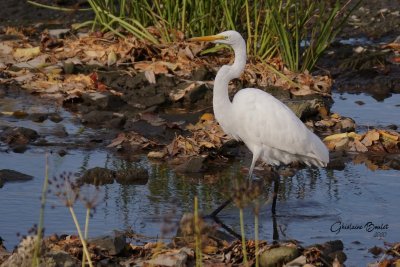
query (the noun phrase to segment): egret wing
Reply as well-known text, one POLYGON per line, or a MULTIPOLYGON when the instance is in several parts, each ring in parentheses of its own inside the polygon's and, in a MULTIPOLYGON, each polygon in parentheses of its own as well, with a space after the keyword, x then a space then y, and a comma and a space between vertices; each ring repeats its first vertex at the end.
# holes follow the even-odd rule
MULTIPOLYGON (((259 146, 276 149, 289 154, 293 155, 298 158, 304 157, 308 157, 316 159, 326 163, 328 162, 328 153, 326 148, 319 138, 310 131, 307 128, 287 106, 269 94, 259 89, 247 88, 239 91, 235 96, 232 102, 235 122, 232 126, 236 129, 229 129, 235 131, 236 135, 245 142, 248 147, 253 151, 252 147, 259 146)), ((278 161, 284 161, 277 158, 278 161)))

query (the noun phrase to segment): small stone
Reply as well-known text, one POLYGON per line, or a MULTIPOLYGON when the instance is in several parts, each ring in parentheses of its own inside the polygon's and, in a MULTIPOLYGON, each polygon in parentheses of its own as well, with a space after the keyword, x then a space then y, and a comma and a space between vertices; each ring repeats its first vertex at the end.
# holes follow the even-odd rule
POLYGON ((51 251, 44 254, 43 261, 43 266, 50 267, 55 267, 59 266, 68 267, 72 267, 79 266, 80 261, 72 256, 68 253, 64 251, 60 250, 56 251, 51 251))
POLYGON ((187 93, 184 98, 187 101, 190 103, 194 103, 204 98, 204 97, 209 89, 210 91, 209 87, 205 84, 200 84, 202 85, 198 85, 187 93))
POLYGON ((43 122, 48 118, 48 114, 44 113, 31 113, 30 115, 29 113, 28 119, 29 119, 34 122, 42 123, 43 122))
POLYGON ((346 150, 348 147, 349 142, 349 138, 348 137, 344 137, 346 138, 343 138, 339 141, 335 143, 335 150, 339 151, 340 150, 346 150))
POLYGON ((195 81, 201 81, 210 80, 211 76, 212 76, 210 71, 204 66, 202 66, 192 72, 192 80, 195 81))
POLYGON ((126 242, 126 238, 125 234, 116 231, 115 230, 113 235, 109 235, 97 237, 89 240, 90 245, 95 245, 107 251, 109 255, 114 256, 120 254, 124 249, 127 243, 126 242))
POLYGON ((84 184, 82 183, 92 184, 96 185, 111 184, 114 182, 115 172, 111 170, 104 168, 99 167, 95 167, 93 168, 85 171, 81 178, 78 179, 78 182, 84 184))
POLYGON ((28 181, 33 179, 33 176, 18 172, 19 171, 16 171, 8 169, 3 169, 1 170, 0 171, 0 184, 4 184, 6 182, 21 182, 28 181))
POLYGON ((178 172, 187 173, 193 173, 200 172, 203 168, 203 163, 205 159, 204 157, 198 156, 196 157, 191 157, 187 160, 185 161, 181 164, 177 166, 175 170, 178 172))
POLYGON ((110 93, 94 92, 91 93, 83 94, 82 98, 85 103, 90 105, 95 106, 101 109, 115 109, 119 108, 126 103, 118 96, 110 93))
POLYGON ((295 259, 291 261, 286 264, 285 263, 285 267, 293 267, 304 266, 307 262, 307 258, 303 255, 300 256, 295 259))
POLYGON ((283 247, 279 247, 268 250, 262 253, 260 257, 260 266, 263 267, 268 267, 283 266, 284 263, 289 262, 293 260, 299 256, 299 252, 297 248, 296 247, 282 246, 283 247))
POLYGON ((67 151, 63 149, 61 149, 57 151, 57 153, 60 157, 64 157, 67 153, 67 151))
POLYGON ((153 259, 149 260, 145 262, 147 265, 154 266, 175 267, 182 267, 186 266, 186 264, 188 257, 187 250, 186 248, 182 248, 178 253, 176 252, 168 252, 164 254, 160 254, 156 257, 153 259))
POLYGON ((355 127, 356 125, 354 121, 350 118, 345 118, 338 123, 340 127, 341 132, 351 132, 355 131, 355 127))
POLYGON ((137 167, 131 167, 133 168, 118 170, 115 174, 115 178, 118 183, 123 184, 134 184, 143 185, 147 184, 149 177, 148 171, 146 169, 137 167))
POLYGON ((87 113, 82 116, 82 122, 86 124, 97 125, 101 125, 105 122, 111 120, 113 117, 113 112, 109 111, 102 111, 94 110, 87 113))
POLYGON ((13 116, 20 119, 27 117, 29 114, 27 112, 19 110, 13 112, 13 116))
POLYGON ((66 34, 70 32, 70 29, 52 29, 48 30, 49 35, 52 37, 59 39, 59 38, 63 38, 66 34))
POLYGON ((17 145, 25 145, 39 137, 38 133, 34 130, 28 128, 22 127, 10 127, 3 131, 0 136, 0 140, 10 145, 10 146, 17 145))
POLYGON ((53 114, 49 114, 49 118, 52 122, 57 123, 61 122, 63 119, 60 115, 56 113, 51 113, 53 114))
POLYGON ((355 48, 354 47, 353 51, 358 54, 365 52, 367 50, 363 47, 359 46, 355 48))

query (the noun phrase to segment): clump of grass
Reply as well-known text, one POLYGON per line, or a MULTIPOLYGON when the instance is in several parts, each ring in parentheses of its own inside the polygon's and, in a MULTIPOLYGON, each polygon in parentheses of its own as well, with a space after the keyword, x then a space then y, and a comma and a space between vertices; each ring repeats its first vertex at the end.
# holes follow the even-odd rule
MULTIPOLYGON (((74 223, 77 230, 80 241, 83 247, 83 254, 85 255, 83 259, 88 261, 88 266, 92 267, 93 265, 88 249, 86 239, 82 233, 80 225, 77 219, 77 217, 73 207, 80 195, 80 188, 72 179, 72 173, 62 173, 59 178, 55 177, 53 179, 56 190, 55 194, 69 210, 74 223)), ((87 226, 88 224, 88 218, 86 218, 87 226)), ((82 265, 84 262, 82 260, 82 265)))
POLYGON ((303 1, 297 0, 252 0, 211 0, 207 1, 185 0, 156 0, 152 1, 102 0, 87 0, 96 18, 81 24, 81 26, 92 25, 92 29, 98 28, 102 31, 110 31, 123 38, 123 31, 133 35, 139 39, 155 44, 171 42, 182 39, 184 35, 188 36, 213 34, 229 29, 236 30, 246 35, 248 52, 251 57, 258 59, 266 60, 279 55, 291 71, 300 71, 311 70, 327 47, 342 28, 348 17, 362 0, 349 0, 343 5, 337 0, 333 6, 324 0, 307 0, 303 1))
MULTIPOLYGON (((244 225, 244 213, 243 215, 244 208, 250 204, 258 204, 258 199, 261 195, 262 189, 262 184, 258 182, 247 179, 241 179, 239 178, 236 182, 233 190, 232 197, 234 203, 239 209, 240 224, 241 238, 242 247, 243 261, 244 266, 249 266, 247 251, 245 234, 244 225)), ((258 216, 259 210, 258 206, 254 206, 258 209, 254 209, 255 213, 255 226, 256 254, 256 265, 258 262, 258 256, 257 258, 258 250, 258 216)))
POLYGON ((195 242, 196 250, 195 248, 196 262, 196 267, 201 267, 202 265, 202 251, 201 236, 201 232, 199 220, 198 203, 198 198, 196 195, 194 198, 194 218, 195 242))
POLYGON ((44 212, 46 203, 48 186, 49 182, 48 175, 49 164, 48 163, 48 155, 46 152, 45 161, 45 175, 43 184, 42 189, 41 200, 39 218, 39 222, 37 228, 37 237, 34 252, 32 259, 32 266, 39 266, 40 262, 40 253, 42 244, 44 225, 44 212))

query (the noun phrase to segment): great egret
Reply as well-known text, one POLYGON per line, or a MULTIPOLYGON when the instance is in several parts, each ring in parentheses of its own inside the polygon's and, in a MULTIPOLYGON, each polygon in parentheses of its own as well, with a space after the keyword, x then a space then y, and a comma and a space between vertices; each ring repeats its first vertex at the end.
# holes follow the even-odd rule
MULTIPOLYGON (((190 41, 207 41, 229 45, 234 49, 235 59, 233 65, 225 65, 220 68, 214 81, 213 102, 213 108, 216 119, 224 131, 235 139, 243 141, 252 154, 252 162, 249 171, 249 177, 251 178, 257 160, 261 159, 271 165, 288 164, 295 161, 304 163, 309 166, 313 165, 320 167, 326 166, 329 161, 329 154, 327 148, 317 136, 309 130, 293 112, 284 104, 266 92, 255 88, 240 89, 231 102, 228 93, 228 84, 232 79, 239 78, 245 67, 246 61, 246 43, 240 34, 235 31, 226 31, 216 35, 190 38, 190 41)), ((275 213, 276 193, 273 205, 273 213, 275 213)))

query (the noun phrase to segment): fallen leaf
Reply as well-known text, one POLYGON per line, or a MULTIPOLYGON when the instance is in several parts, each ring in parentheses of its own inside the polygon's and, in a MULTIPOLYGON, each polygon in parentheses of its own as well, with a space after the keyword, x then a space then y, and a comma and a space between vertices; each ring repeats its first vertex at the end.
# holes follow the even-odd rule
POLYGON ((154 71, 150 70, 147 70, 143 73, 145 73, 145 76, 149 83, 154 84, 156 83, 156 79, 154 71))
POLYGON ((16 64, 12 65, 19 68, 37 69, 41 68, 45 66, 48 55, 44 54, 37 56, 37 57, 26 62, 20 62, 16 64))
POLYGON ((380 134, 376 130, 372 130, 368 132, 367 132, 361 142, 366 146, 371 146, 375 140, 376 141, 379 140, 380 134))
POLYGON ((379 133, 382 135, 383 139, 394 141, 398 141, 399 140, 399 136, 397 135, 391 134, 385 131, 381 130, 379 130, 379 133))
POLYGON ((104 56, 105 55, 105 51, 103 50, 84 50, 85 55, 89 57, 90 58, 96 58, 98 59, 104 56))
POLYGON ((14 58, 18 59, 19 60, 28 60, 37 56, 40 54, 40 48, 38 45, 37 47, 27 48, 17 48, 13 54, 14 58))
POLYGON ((166 153, 163 151, 150 151, 147 155, 148 158, 152 158, 161 159, 165 157, 166 153))
POLYGON ((107 59, 107 65, 109 66, 114 65, 117 61, 117 56, 114 51, 112 51, 108 54, 107 59))
POLYGON ((215 120, 214 115, 211 113, 204 113, 200 118, 201 121, 211 121, 215 120))
POLYGON ((190 83, 188 86, 182 89, 174 90, 170 92, 169 97, 172 101, 177 101, 181 99, 189 92, 196 87, 196 83, 190 83))
POLYGON ((356 151, 361 152, 367 152, 368 150, 369 149, 358 140, 354 139, 356 140, 353 141, 355 146, 356 151))

